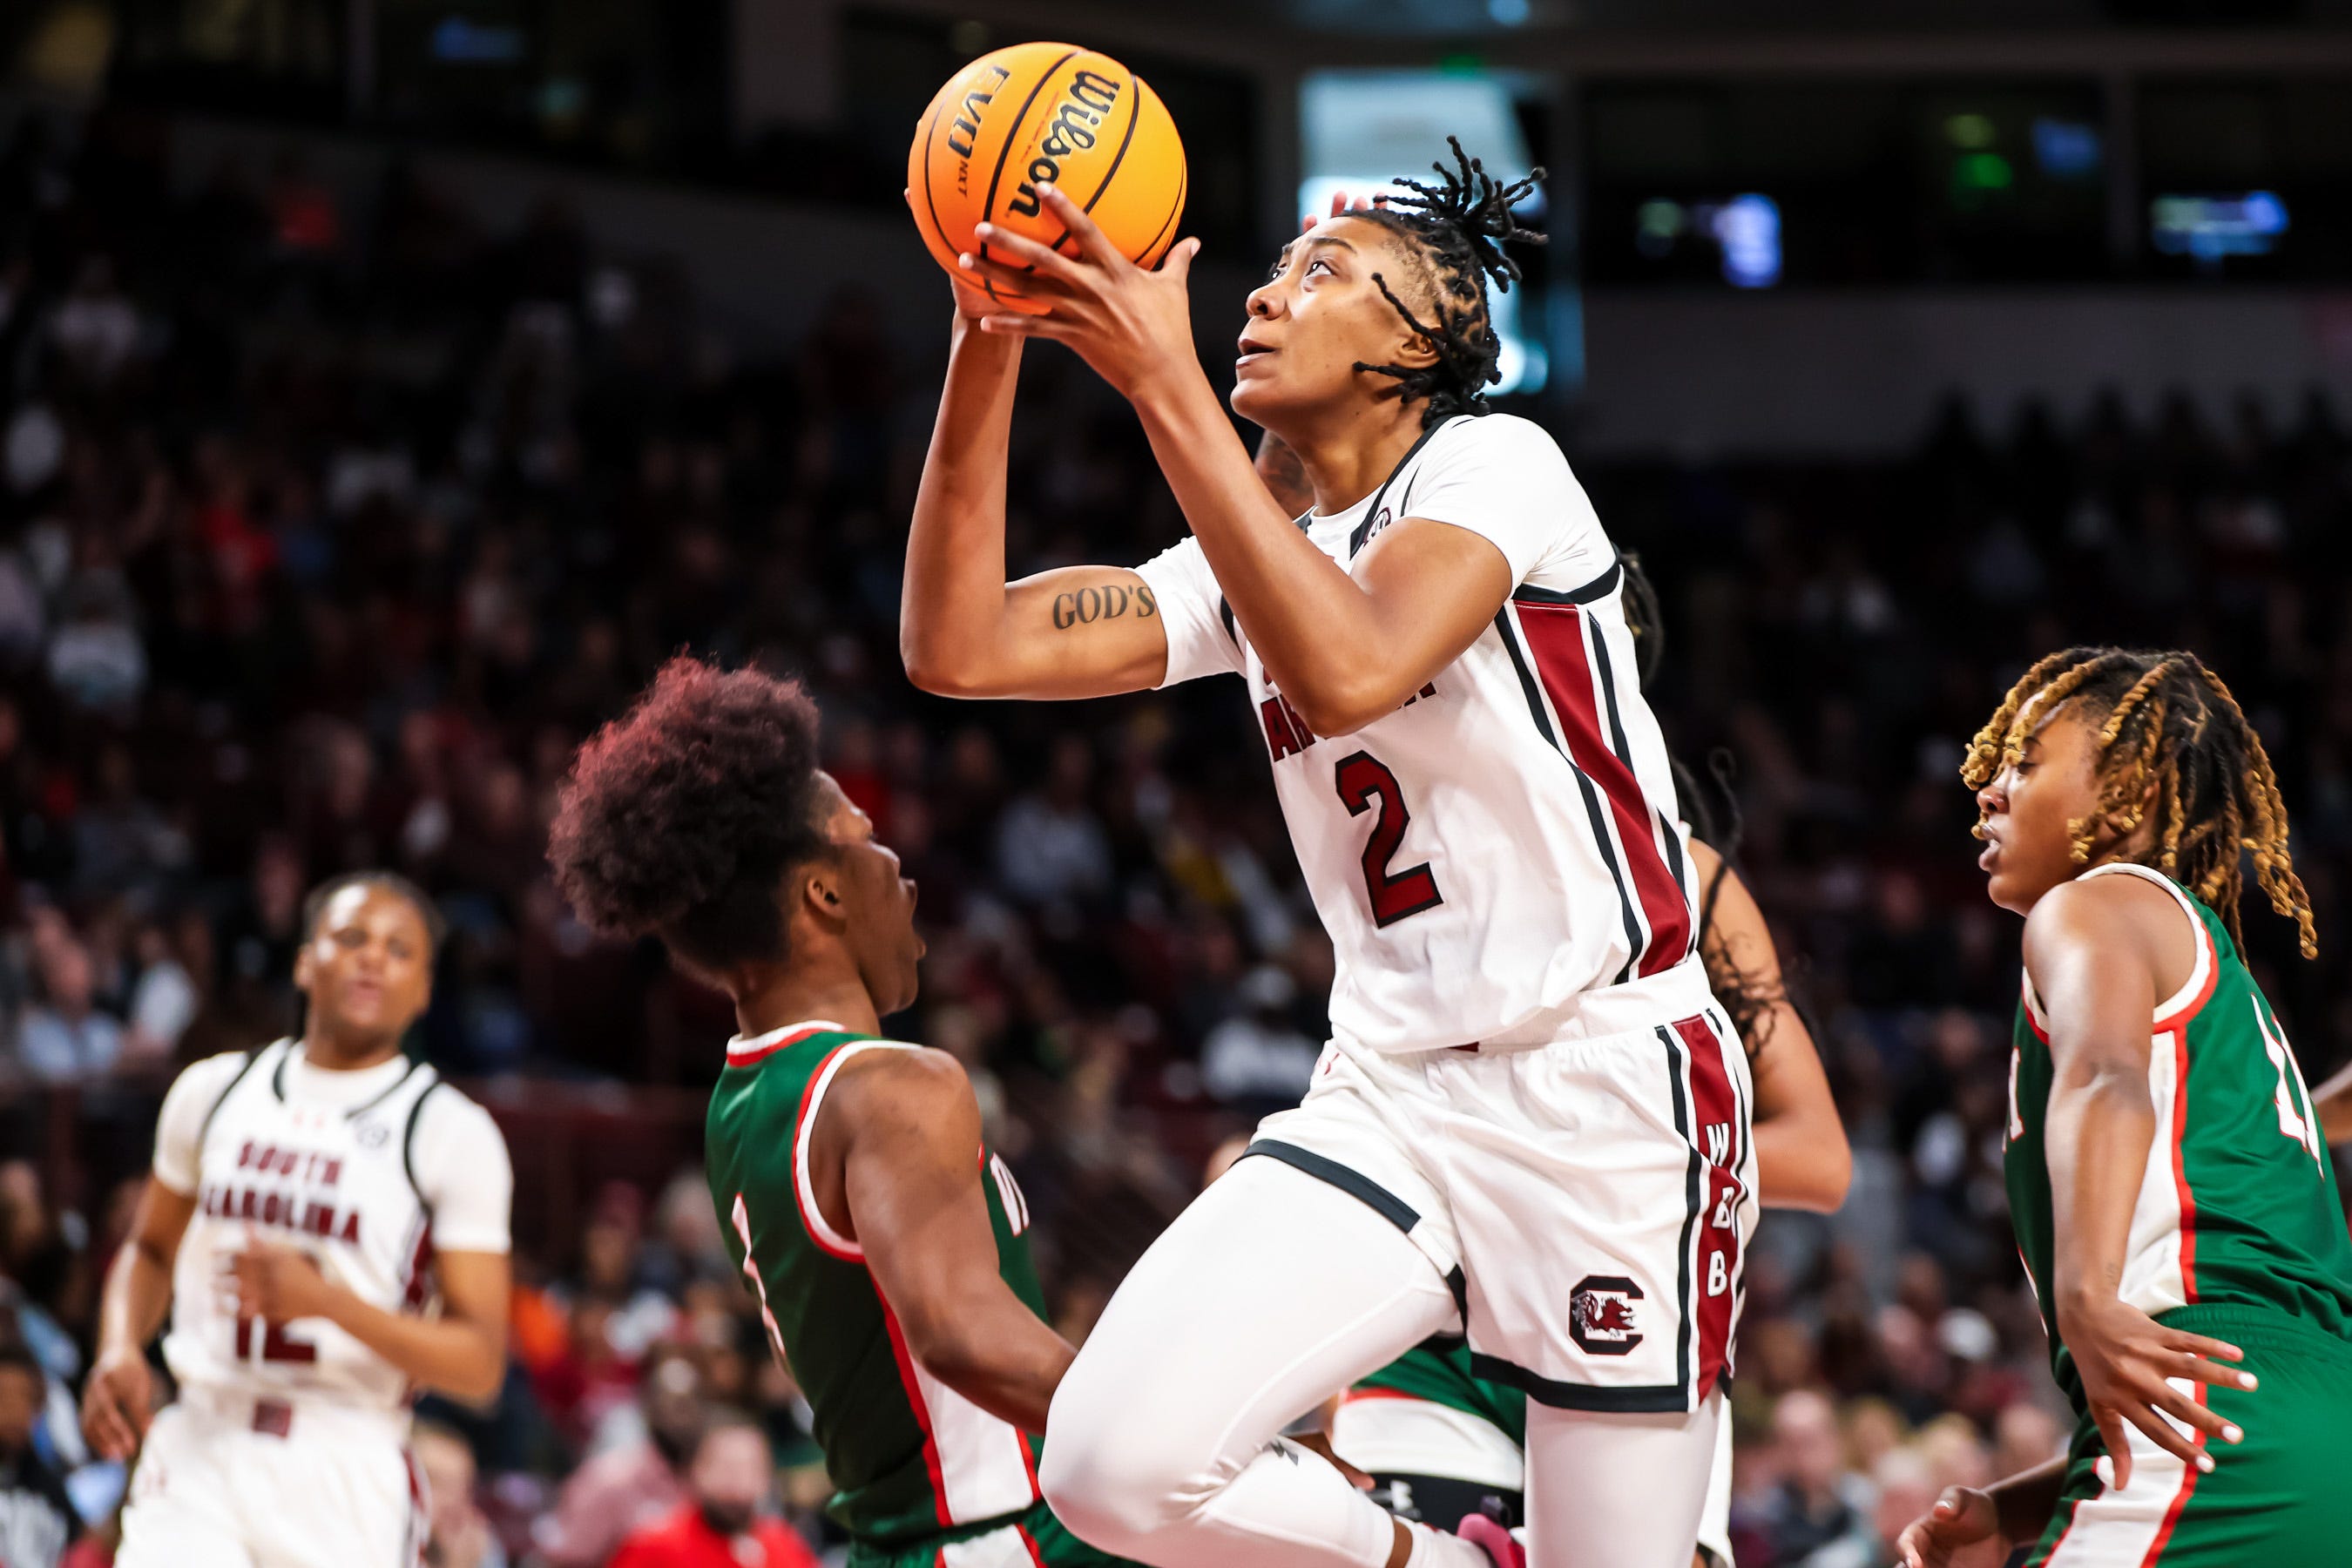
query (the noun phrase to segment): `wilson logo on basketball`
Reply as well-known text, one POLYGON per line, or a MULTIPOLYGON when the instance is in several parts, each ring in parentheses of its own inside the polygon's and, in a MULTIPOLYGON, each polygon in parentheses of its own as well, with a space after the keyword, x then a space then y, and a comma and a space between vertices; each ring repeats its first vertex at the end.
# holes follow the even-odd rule
POLYGON ((1074 75, 1027 170, 1027 179, 1021 183, 1009 204, 1010 210, 1025 216, 1036 216, 1041 205, 1035 184, 1058 182, 1061 171, 1060 161, 1095 145, 1094 129, 1107 118, 1119 93, 1121 85, 1094 71, 1080 68, 1074 75))
POLYGON ((1570 1305, 1570 1334, 1577 1345, 1588 1354, 1615 1356, 1628 1354, 1642 1342, 1643 1335, 1635 1329, 1633 1303, 1644 1298, 1641 1288, 1629 1278, 1613 1276, 1586 1276, 1573 1289, 1570 1305))

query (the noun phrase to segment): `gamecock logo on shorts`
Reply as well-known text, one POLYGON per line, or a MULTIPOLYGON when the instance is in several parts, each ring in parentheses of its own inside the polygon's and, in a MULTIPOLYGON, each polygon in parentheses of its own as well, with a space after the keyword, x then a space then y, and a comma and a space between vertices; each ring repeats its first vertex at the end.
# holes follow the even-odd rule
POLYGON ((1615 1356, 1628 1354, 1642 1342, 1643 1335, 1635 1329, 1633 1303, 1644 1298, 1641 1288, 1629 1278, 1615 1276, 1587 1276, 1574 1287, 1571 1297, 1570 1334, 1577 1345, 1588 1354, 1615 1356))

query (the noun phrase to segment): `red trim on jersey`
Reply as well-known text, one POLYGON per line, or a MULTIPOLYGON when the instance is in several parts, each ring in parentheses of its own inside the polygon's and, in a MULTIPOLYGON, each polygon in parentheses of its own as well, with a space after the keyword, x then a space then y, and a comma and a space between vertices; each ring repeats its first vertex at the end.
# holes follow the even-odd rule
POLYGON ((1651 935, 1644 950, 1635 956, 1637 974, 1651 975, 1683 961, 1691 944, 1692 919, 1687 893, 1674 875, 1658 847, 1659 814, 1651 806, 1633 771, 1609 745, 1594 693, 1593 674, 1584 640, 1582 611, 1576 605, 1513 601, 1532 661, 1560 723, 1562 742, 1575 766, 1599 785, 1609 803, 1625 852, 1631 881, 1651 935))
POLYGON ((1705 1016, 1694 1016, 1672 1026, 1688 1050, 1694 1116, 1693 1144, 1703 1157, 1698 1254, 1694 1259, 1694 1315, 1697 1325, 1696 1399, 1705 1399, 1728 1367, 1736 1290, 1732 1283, 1739 1270, 1740 1243, 1737 1209, 1747 1194, 1738 1174, 1743 1161, 1738 1097, 1724 1057, 1725 1042, 1705 1016), (1719 1252, 1725 1259, 1724 1287, 1719 1294, 1709 1294, 1710 1268, 1703 1262, 1710 1252, 1719 1252), (1709 1145, 1706 1129, 1713 1125, 1727 1126, 1730 1134, 1719 1162, 1709 1145), (1727 1233, 1715 1227, 1713 1215, 1727 1205, 1735 1213, 1727 1233))
POLYGON ((1398 1400, 1423 1403, 1435 1403, 1422 1396, 1401 1391, 1381 1387, 1350 1387, 1340 1394, 1340 1403, 1345 1404, 1380 1400, 1398 1400))
POLYGON ((2172 1014, 2158 1016, 2154 1023, 2154 1031, 2159 1034, 2184 1028, 2211 997, 2216 987, 2221 965, 2218 950, 2200 919, 2193 921, 2205 962, 2206 976, 2198 994, 2172 1014))
MULTIPOLYGON (((837 1058, 855 1042, 846 1042, 827 1054, 807 1079, 795 1115, 788 1148, 793 1165, 793 1192, 805 1235, 828 1257, 863 1266, 865 1260, 862 1254, 841 1249, 825 1239, 803 1201, 800 1184, 802 1133, 809 1115, 817 1086, 826 1081, 826 1073, 837 1058)), ((822 1030, 812 1027, 761 1051, 750 1059, 754 1059, 822 1030)))
POLYGON ((937 1522, 946 1528, 953 1525, 945 1488, 941 1458, 927 1403, 922 1394, 915 1363, 908 1348, 898 1319, 877 1286, 876 1294, 904 1392, 922 1436, 923 1458, 932 1488, 937 1522))
POLYGON ((406 1473, 411 1516, 405 1529, 404 1556, 409 1568, 421 1568, 431 1532, 428 1494, 412 1449, 403 1444, 402 1454, 406 1473))
POLYGON ((1042 1497, 1042 1486, 1039 1479, 1035 1456, 1033 1450, 1030 1433, 1014 1428, 1016 1442, 1023 1459, 1033 1500, 1042 1497))
POLYGON ((2179 1211, 2179 1258, 2185 1300, 2193 1304, 2198 1299, 2195 1268, 2196 1238, 2196 1205, 2186 1170, 2185 1145, 2189 1065, 2185 1024, 2170 1031, 2175 1060, 2174 1100, 2171 1132, 2173 1174, 2179 1211))
MULTIPOLYGON (((2151 1568, 2159 1562, 2180 1517, 2195 1489, 2201 1472, 2194 1463, 2184 1464, 2184 1475, 2156 1537, 2141 1561, 2139 1568, 2151 1568)), ((2200 1406, 2205 1404, 2205 1392, 2203 1384, 2194 1384, 2192 1396, 2200 1406)))
POLYGON ((1015 1528, 1028 1553, 1034 1568, 1045 1568, 1045 1558, 1041 1549, 1024 1524, 1016 1523, 1015 1528))
POLYGON ((429 1215, 420 1229, 416 1243, 407 1267, 404 1287, 404 1310, 411 1312, 421 1311, 431 1295, 430 1268, 433 1256, 432 1227, 429 1215))
POLYGON ((748 1050, 740 1051, 730 1047, 727 1058, 727 1066, 740 1068, 753 1065, 778 1052, 818 1034, 837 1031, 835 1026, 818 1022, 793 1031, 765 1045, 748 1050))

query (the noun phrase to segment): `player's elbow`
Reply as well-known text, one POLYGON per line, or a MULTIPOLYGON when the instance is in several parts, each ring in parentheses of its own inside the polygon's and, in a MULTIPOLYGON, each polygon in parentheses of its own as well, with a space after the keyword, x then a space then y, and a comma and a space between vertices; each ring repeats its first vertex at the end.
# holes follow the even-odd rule
POLYGON ((936 637, 927 637, 909 620, 902 620, 900 653, 908 679, 919 689, 935 696, 963 699, 980 698, 995 695, 982 660, 946 647, 936 637))
POLYGON ((1789 1206, 1822 1214, 1832 1214, 1842 1208, 1851 1187, 1852 1160, 1850 1150, 1843 1138, 1825 1139, 1809 1160, 1789 1206))
POLYGON ((900 1325, 909 1355, 940 1381, 957 1389, 984 1376, 991 1365, 989 1347, 970 1329, 962 1314, 950 1311, 919 1310, 902 1316, 900 1325))
POLYGON ((1404 699, 1392 691, 1391 683, 1375 675, 1342 668, 1285 689, 1284 694, 1297 716, 1317 738, 1334 738, 1352 734, 1400 706, 1404 699))

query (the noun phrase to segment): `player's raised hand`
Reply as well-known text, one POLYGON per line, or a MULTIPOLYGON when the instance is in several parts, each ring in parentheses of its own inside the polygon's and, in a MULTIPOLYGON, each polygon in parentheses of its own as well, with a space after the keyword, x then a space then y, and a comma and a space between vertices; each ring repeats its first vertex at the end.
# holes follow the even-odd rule
POLYGON ((990 256, 964 252, 958 266, 972 281, 1000 284, 1051 306, 1045 314, 990 313, 980 324, 986 332, 1056 340, 1069 345, 1117 390, 1131 399, 1159 377, 1183 371, 1200 374, 1192 332, 1188 289, 1190 265, 1201 247, 1197 239, 1177 241, 1157 269, 1147 271, 1118 253, 1079 205, 1055 185, 1037 186, 1042 204, 1080 245, 1077 258, 993 225, 981 224, 974 232, 990 256))
POLYGON ((1999 1531, 1997 1510, 1990 1494, 1979 1489, 1957 1486, 1947 1489, 1928 1514, 1906 1528, 1896 1542, 1900 1568, 1946 1568, 1962 1549, 1993 1538, 1999 1531))
POLYGON ((83 1430, 93 1449, 104 1459, 126 1461, 136 1453, 145 1434, 152 1408, 154 1380, 143 1350, 118 1347, 103 1350, 94 1363, 83 1388, 81 1416, 83 1430))
POLYGON ((2243 1439, 2242 1430, 2200 1401, 2174 1387, 2171 1379, 2252 1391, 2256 1385, 2254 1375, 2221 1363, 2242 1360, 2242 1351, 2229 1343, 2168 1328, 2117 1299, 2108 1299, 2061 1310, 2060 1333, 2081 1377, 2085 1405, 2105 1438, 2117 1491, 2127 1487, 2133 1467, 2126 1426, 2138 1428, 2154 1444, 2199 1471, 2211 1471, 2215 1462, 2200 1440, 2213 1436, 2233 1445, 2243 1439))
POLYGON ((230 1258, 227 1272, 238 1315, 278 1322, 325 1314, 331 1287, 308 1254, 261 1240, 248 1233, 247 1247, 230 1258))

